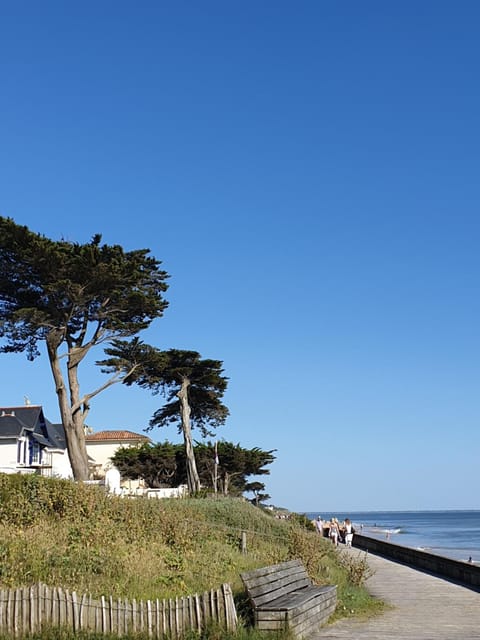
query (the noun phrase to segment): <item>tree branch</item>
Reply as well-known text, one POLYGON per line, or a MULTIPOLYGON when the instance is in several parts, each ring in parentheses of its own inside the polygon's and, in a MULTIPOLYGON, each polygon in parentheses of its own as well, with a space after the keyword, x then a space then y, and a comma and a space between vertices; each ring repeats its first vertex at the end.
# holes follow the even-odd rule
POLYGON ((115 384, 121 382, 134 372, 139 365, 134 365, 125 375, 121 376, 121 372, 119 371, 106 382, 95 390, 87 394, 86 394, 73 405, 72 406, 72 413, 79 409, 83 405, 88 406, 91 399, 106 389, 115 384))

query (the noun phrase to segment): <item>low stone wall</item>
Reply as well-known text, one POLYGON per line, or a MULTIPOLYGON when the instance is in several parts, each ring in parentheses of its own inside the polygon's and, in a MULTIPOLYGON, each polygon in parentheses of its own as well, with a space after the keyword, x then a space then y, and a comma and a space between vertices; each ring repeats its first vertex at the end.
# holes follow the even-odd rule
POLYGON ((450 579, 463 585, 475 588, 480 588, 480 566, 459 561, 423 551, 406 547, 386 541, 376 539, 355 533, 352 546, 433 574, 450 579))

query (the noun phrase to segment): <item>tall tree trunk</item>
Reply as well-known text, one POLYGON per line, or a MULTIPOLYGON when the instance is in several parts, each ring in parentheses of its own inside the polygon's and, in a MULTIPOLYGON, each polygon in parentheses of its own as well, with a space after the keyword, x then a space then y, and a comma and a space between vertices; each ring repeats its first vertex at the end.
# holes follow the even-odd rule
POLYGON ((80 481, 88 480, 88 457, 86 452, 83 414, 80 406, 76 411, 72 410, 79 398, 77 376, 77 364, 69 369, 70 402, 68 393, 60 365, 57 349, 61 343, 61 335, 52 330, 46 341, 49 360, 55 383, 61 418, 65 433, 68 454, 73 474, 75 480, 80 481))
POLYGON ((191 430, 190 415, 191 411, 188 400, 188 389, 190 382, 189 378, 183 377, 181 387, 177 395, 180 401, 181 418, 181 422, 185 445, 187 466, 187 480, 189 491, 194 494, 200 490, 200 481, 196 465, 192 441, 191 430))

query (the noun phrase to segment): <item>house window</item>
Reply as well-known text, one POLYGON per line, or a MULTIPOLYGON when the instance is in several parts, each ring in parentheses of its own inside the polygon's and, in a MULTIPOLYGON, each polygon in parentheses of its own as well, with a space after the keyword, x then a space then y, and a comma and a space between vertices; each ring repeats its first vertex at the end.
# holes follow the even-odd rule
POLYGON ((18 439, 17 446, 17 464, 24 465, 26 464, 27 456, 27 443, 26 438, 22 437, 18 439))
POLYGON ((30 456, 29 465, 40 465, 42 462, 42 449, 37 442, 31 440, 30 445, 30 456))

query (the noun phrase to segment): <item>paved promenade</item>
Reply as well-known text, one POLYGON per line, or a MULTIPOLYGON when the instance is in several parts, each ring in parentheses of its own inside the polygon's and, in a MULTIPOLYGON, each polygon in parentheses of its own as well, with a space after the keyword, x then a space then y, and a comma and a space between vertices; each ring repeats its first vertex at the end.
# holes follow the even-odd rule
MULTIPOLYGON (((354 640, 480 640, 480 593, 375 555, 368 554, 368 563, 375 573, 367 582, 367 587, 372 595, 392 605, 392 609, 387 611, 382 615, 364 622, 348 619, 326 626, 316 633, 312 640, 332 640, 348 638, 354 640)), ((365 553, 357 549, 346 551, 359 556, 365 553)))

